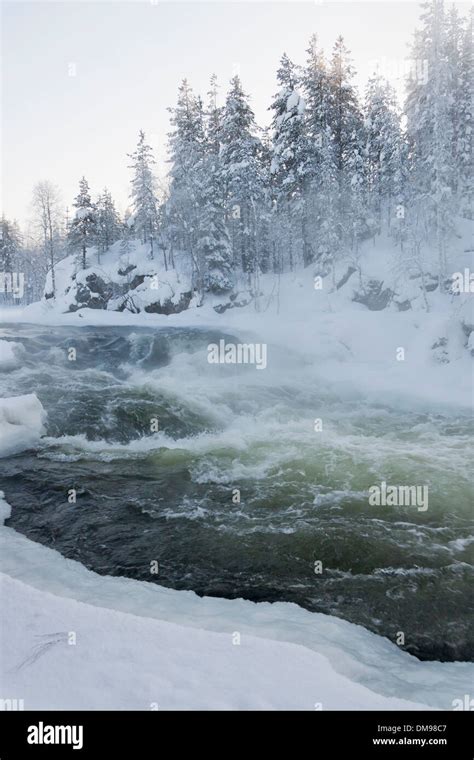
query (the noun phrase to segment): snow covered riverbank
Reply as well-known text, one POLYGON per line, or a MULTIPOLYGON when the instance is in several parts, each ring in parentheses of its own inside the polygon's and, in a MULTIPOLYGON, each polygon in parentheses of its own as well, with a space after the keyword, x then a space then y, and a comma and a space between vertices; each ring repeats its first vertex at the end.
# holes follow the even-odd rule
MULTIPOLYGON (((418 403, 468 408, 472 405, 472 358, 464 325, 474 325, 474 312, 470 293, 450 298, 435 292, 428 294, 431 311, 411 310, 400 312, 394 307, 376 311, 368 310, 364 305, 352 301, 351 281, 339 291, 331 292, 315 289, 310 271, 282 274, 277 295, 274 290, 273 277, 262 277, 262 292, 257 311, 254 303, 238 308, 227 309, 223 314, 216 313, 212 300, 171 315, 123 312, 85 308, 72 313, 63 313, 48 300, 23 308, 0 309, 0 323, 29 323, 55 326, 62 325, 144 326, 215 327, 236 332, 242 339, 267 343, 290 349, 317 363, 320 376, 342 389, 352 389, 374 397, 406 404, 412 400, 418 403)), ((270 350, 268 358, 269 366, 272 359, 270 350)))

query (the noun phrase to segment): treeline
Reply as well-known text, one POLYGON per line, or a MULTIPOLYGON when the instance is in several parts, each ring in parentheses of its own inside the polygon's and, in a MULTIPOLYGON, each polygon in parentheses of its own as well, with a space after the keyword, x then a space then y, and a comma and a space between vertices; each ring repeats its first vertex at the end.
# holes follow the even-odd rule
MULTIPOLYGON (((149 255, 167 270, 186 260, 197 290, 219 293, 226 292, 242 277, 256 289, 260 273, 275 272, 311 265, 316 274, 329 274, 341 258, 358 265, 360 242, 384 232, 392 236, 398 248, 400 268, 435 269, 441 285, 447 276, 449 240, 459 214, 472 218, 472 16, 463 19, 454 8, 447 10, 442 0, 424 3, 420 29, 415 32, 404 107, 400 110, 392 86, 376 73, 368 82, 362 100, 355 89, 351 54, 340 37, 328 58, 313 35, 304 64, 299 66, 283 54, 277 73, 278 89, 270 105, 271 128, 260 129, 238 75, 232 79, 223 105, 219 105, 217 78, 212 77, 206 100, 194 92, 186 80, 180 85, 176 107, 169 109, 172 129, 169 138, 169 181, 166 191, 158 192, 152 150, 141 131, 136 149, 129 157, 132 174, 130 211, 121 220, 108 189, 93 203, 86 179, 82 178, 71 221, 61 219, 54 185, 42 182, 35 190, 35 201, 42 238, 41 248, 52 269, 60 248, 76 252, 85 269, 90 248, 95 245, 98 257, 120 238, 126 248, 134 238, 149 246, 149 255)), ((10 265, 4 236, 0 253, 0 267, 10 265)))

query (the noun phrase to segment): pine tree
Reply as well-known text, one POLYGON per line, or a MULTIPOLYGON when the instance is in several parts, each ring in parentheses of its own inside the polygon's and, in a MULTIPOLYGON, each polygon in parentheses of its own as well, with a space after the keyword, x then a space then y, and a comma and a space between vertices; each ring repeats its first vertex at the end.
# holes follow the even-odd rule
POLYGON ((306 201, 315 251, 318 274, 326 273, 331 263, 337 255, 340 243, 339 238, 337 213, 338 207, 338 181, 334 135, 331 126, 331 95, 329 71, 323 52, 318 46, 317 36, 313 35, 310 40, 306 65, 303 71, 303 89, 306 105, 305 115, 308 147, 309 193, 306 201))
POLYGON ((82 256, 82 268, 86 269, 87 264, 86 257, 87 248, 96 244, 97 228, 97 214, 95 206, 92 202, 88 182, 84 176, 79 183, 80 191, 73 204, 76 210, 74 217, 69 227, 68 242, 70 249, 74 251, 79 250, 82 256))
POLYGON ((234 268, 241 268, 247 275, 250 283, 252 273, 258 272, 259 267, 258 259, 259 255, 257 233, 260 210, 265 198, 265 181, 262 162, 262 145, 256 133, 257 129, 253 112, 243 91, 239 77, 235 76, 231 81, 231 86, 226 99, 222 121, 220 154, 225 191, 226 215, 231 237, 234 268))
MULTIPOLYGON (((258 279, 258 270, 265 275, 272 267, 275 256, 275 239, 272 239, 272 211, 274 199, 272 195, 271 178, 272 144, 270 127, 268 127, 262 130, 261 143, 261 150, 259 159, 263 180, 263 192, 257 216, 256 237, 258 249, 257 253, 258 265, 256 276, 258 279)), ((255 284, 255 291, 258 291, 258 281, 255 284)))
POLYGON ((329 74, 323 51, 318 46, 317 36, 313 35, 310 40, 309 47, 307 51, 308 56, 302 79, 303 89, 306 105, 306 117, 309 135, 313 142, 314 147, 318 148, 320 144, 319 135, 328 127, 331 102, 331 96, 329 74))
POLYGON ((275 97, 272 106, 274 113, 272 121, 273 131, 273 147, 271 167, 274 195, 278 208, 287 216, 289 226, 300 231, 303 264, 307 266, 313 259, 313 255, 308 232, 308 223, 306 203, 310 182, 310 150, 306 132, 305 111, 305 103, 298 90, 299 80, 297 69, 286 54, 283 54, 277 74, 277 80, 281 88, 275 97))
POLYGON ((457 107, 456 116, 458 120, 455 131, 456 137, 456 164, 458 176, 458 191, 460 211, 468 218, 474 219, 472 169, 473 163, 474 113, 473 104, 474 82, 474 65, 473 46, 474 32, 473 28, 474 16, 474 11, 472 8, 462 33, 461 44, 461 52, 459 64, 459 84, 456 97, 457 107))
POLYGON ((351 152, 362 128, 362 118, 355 89, 352 84, 355 71, 351 63, 349 51, 346 47, 343 38, 339 36, 334 46, 328 78, 329 91, 328 96, 328 120, 333 132, 335 157, 339 180, 342 185, 345 178, 344 171, 346 159, 351 152))
POLYGON ((206 112, 206 120, 205 127, 207 152, 215 156, 219 156, 220 150, 220 144, 223 112, 223 108, 218 105, 218 89, 217 76, 213 74, 210 81, 210 88, 208 92, 208 104, 206 112))
POLYGON ((327 274, 331 267, 334 274, 334 264, 340 252, 342 235, 340 230, 339 209, 339 189, 335 158, 334 139, 329 124, 321 134, 321 146, 319 150, 319 171, 317 184, 313 183, 313 214, 315 229, 317 274, 327 274))
POLYGON ((233 285, 232 276, 232 254, 225 216, 224 199, 224 182, 220 154, 220 140, 222 120, 222 109, 217 104, 218 87, 216 78, 213 74, 208 95, 209 100, 205 115, 205 136, 204 149, 199 152, 199 160, 197 168, 200 174, 199 213, 197 252, 200 269, 203 275, 203 286, 205 290, 217 294, 221 294, 230 291, 233 285))
POLYGON ((170 173, 170 190, 169 199, 166 205, 167 213, 168 236, 171 246, 185 252, 190 256, 194 284, 200 290, 203 286, 203 276, 202 265, 198 258, 197 247, 199 228, 199 213, 204 201, 205 159, 207 150, 205 133, 203 104, 200 98, 195 96, 188 82, 184 80, 179 87, 177 105, 171 110, 171 123, 174 129, 169 135, 170 173))
POLYGON ((302 81, 303 92, 306 104, 305 115, 311 177, 311 186, 317 191, 321 190, 320 175, 320 165, 322 161, 323 141, 328 135, 328 129, 331 119, 331 95, 329 74, 323 51, 319 49, 316 35, 313 35, 310 40, 306 65, 303 70, 302 81))
POLYGON ((22 246, 20 230, 16 222, 11 222, 2 215, 0 235, 0 272, 3 274, 10 274, 14 271, 16 259, 22 246))
POLYGON ((22 261, 23 245, 21 233, 18 225, 16 221, 9 221, 2 215, 0 226, 0 294, 7 303, 11 303, 13 297, 18 303, 18 297, 23 294, 16 292, 19 285, 18 275, 25 277, 26 272, 22 261))
MULTIPOLYGON (((448 108, 448 114, 452 129, 451 155, 454 163, 458 164, 458 156, 461 125, 462 121, 460 111, 463 105, 463 85, 461 73, 462 39, 463 30, 460 16, 456 7, 452 5, 445 17, 445 38, 444 42, 447 71, 446 78, 447 91, 445 96, 449 99, 448 108)), ((453 192, 458 193, 460 176, 457 170, 453 175, 453 192)))
POLYGON ((120 239, 121 235, 121 224, 119 216, 116 210, 115 205, 109 190, 106 187, 99 197, 96 205, 97 211, 97 237, 98 255, 107 251, 113 243, 120 239))
MULTIPOLYGON (((400 204, 400 163, 403 139, 400 124, 400 117, 396 102, 396 97, 392 87, 378 75, 370 79, 367 85, 364 110, 366 143, 365 148, 366 169, 367 173, 366 180, 370 211, 377 220, 377 230, 381 229, 384 207, 389 227, 395 205, 400 204)), ((375 232, 375 224, 372 227, 375 232)))
POLYGON ((332 142, 338 187, 338 218, 337 227, 340 241, 350 242, 353 247, 356 235, 361 235, 363 227, 363 211, 361 205, 361 192, 362 153, 365 140, 362 117, 355 89, 351 83, 355 73, 350 58, 350 54, 344 43, 343 37, 339 37, 336 41, 333 51, 329 72, 329 92, 328 121, 331 128, 333 140, 332 142))
MULTIPOLYGON (((423 28, 415 34, 412 56, 414 60, 423 62, 426 75, 419 77, 419 70, 411 74, 407 86, 406 114, 413 169, 412 180, 416 188, 418 203, 423 205, 422 214, 426 214, 428 229, 433 229, 436 243, 439 282, 441 288, 447 274, 446 247, 447 236, 452 232, 455 212, 454 201, 456 167, 452 159, 452 146, 454 134, 450 111, 449 82, 449 67, 446 55, 446 20, 443 0, 433 0, 423 4, 424 12, 422 16, 423 28)), ((412 218, 418 209, 412 207, 411 214, 412 218)))
POLYGON ((157 209, 156 182, 152 168, 155 163, 151 146, 146 143, 144 131, 140 129, 137 147, 134 153, 128 155, 132 162, 129 167, 133 170, 130 197, 132 201, 134 216, 134 230, 144 244, 150 243, 150 258, 154 259, 154 242, 157 232, 157 209))
POLYGON ((207 291, 216 294, 226 293, 232 289, 231 246, 225 220, 225 213, 223 205, 213 183, 211 174, 204 200, 201 208, 200 215, 197 249, 203 275, 203 288, 207 291))

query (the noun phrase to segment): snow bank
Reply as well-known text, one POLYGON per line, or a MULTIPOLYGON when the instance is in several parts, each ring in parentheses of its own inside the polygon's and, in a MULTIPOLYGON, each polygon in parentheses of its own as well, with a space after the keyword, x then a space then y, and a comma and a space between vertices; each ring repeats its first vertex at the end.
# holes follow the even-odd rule
POLYGON ((44 424, 46 417, 46 413, 35 393, 11 398, 0 398, 0 457, 9 456, 34 446, 45 432, 44 424))
POLYGON ((244 634, 236 644, 238 633, 216 633, 95 607, 69 599, 59 598, 4 575, 0 577, 5 627, 3 639, 3 656, 9 665, 1 675, 4 695, 22 695, 25 709, 161 709, 314 709, 318 703, 324 709, 421 709, 422 706, 391 698, 382 698, 363 686, 335 673, 324 656, 298 645, 267 640, 244 634))
MULTIPOLYGON (((126 578, 101 576, 8 528, 0 527, 0 578, 3 607, 2 697, 24 698, 26 709, 207 709, 316 709, 401 709, 452 708, 452 701, 468 692, 474 673, 473 664, 420 662, 390 642, 360 627, 330 616, 312 613, 290 603, 253 603, 249 601, 199 597, 191 591, 178 591, 126 578)), ((8 516, 8 508, 3 500, 3 514, 8 516)))

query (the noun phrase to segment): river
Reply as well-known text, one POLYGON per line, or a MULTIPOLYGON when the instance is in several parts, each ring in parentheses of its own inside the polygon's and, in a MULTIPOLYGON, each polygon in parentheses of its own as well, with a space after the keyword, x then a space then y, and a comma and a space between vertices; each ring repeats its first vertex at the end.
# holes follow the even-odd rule
POLYGON ((104 575, 123 575, 205 595, 261 601, 289 601, 311 610, 341 617, 391 639, 422 660, 474 660, 472 483, 469 444, 474 426, 470 415, 436 408, 403 408, 333 386, 319 377, 317 363, 294 352, 268 345, 268 366, 261 372, 254 366, 209 364, 207 346, 222 339, 238 342, 241 337, 213 329, 126 327, 49 327, 26 325, 3 325, 0 338, 24 345, 20 365, 0 373, 0 397, 36 393, 47 412, 46 434, 36 448, 0 460, 0 485, 13 509, 7 525, 104 575), (415 506, 370 506, 367 489, 382 482, 429 487, 429 508, 423 512, 415 506))

